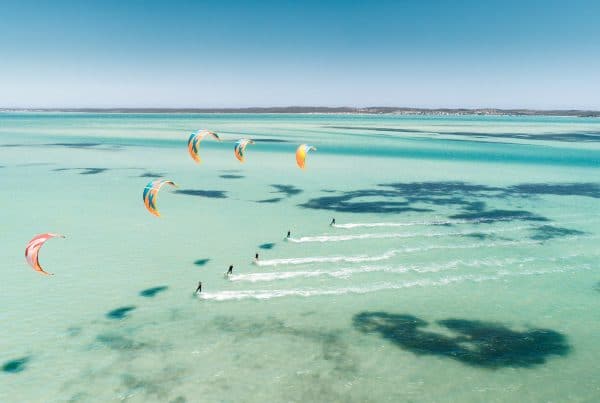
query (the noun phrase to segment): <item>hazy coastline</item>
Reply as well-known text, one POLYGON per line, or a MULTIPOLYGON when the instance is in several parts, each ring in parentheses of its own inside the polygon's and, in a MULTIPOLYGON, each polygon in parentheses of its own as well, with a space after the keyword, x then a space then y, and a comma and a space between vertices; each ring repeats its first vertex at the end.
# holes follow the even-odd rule
POLYGON ((571 109, 567 110, 506 109, 490 108, 421 108, 399 107, 367 107, 361 108, 349 107, 288 106, 290 107, 259 107, 237 108, 0 108, 0 112, 38 112, 81 113, 179 113, 226 113, 271 114, 360 114, 415 115, 460 116, 464 115, 517 116, 554 116, 577 117, 600 117, 600 111, 571 109))

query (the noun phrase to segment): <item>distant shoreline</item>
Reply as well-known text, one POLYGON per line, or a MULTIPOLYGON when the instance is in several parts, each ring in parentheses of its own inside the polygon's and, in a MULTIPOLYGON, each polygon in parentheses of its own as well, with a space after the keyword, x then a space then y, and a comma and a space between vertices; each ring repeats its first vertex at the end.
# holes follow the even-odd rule
POLYGON ((528 109, 464 108, 419 108, 397 107, 367 107, 363 108, 343 107, 260 107, 238 108, 0 108, 0 112, 47 112, 70 113, 145 113, 149 114, 158 113, 162 114, 175 113, 183 114, 188 113, 217 113, 221 114, 232 113, 263 114, 356 114, 381 115, 417 115, 450 116, 475 115, 484 116, 545 116, 568 117, 600 117, 600 111, 584 110, 540 110, 528 109))

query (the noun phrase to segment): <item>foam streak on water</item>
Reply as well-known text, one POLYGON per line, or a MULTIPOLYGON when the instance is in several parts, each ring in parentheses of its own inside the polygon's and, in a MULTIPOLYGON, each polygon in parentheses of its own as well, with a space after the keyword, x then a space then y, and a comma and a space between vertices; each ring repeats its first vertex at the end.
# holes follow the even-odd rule
POLYGON ((344 256, 319 256, 309 257, 287 258, 260 260, 255 262, 256 265, 268 267, 269 266, 294 265, 318 263, 356 262, 365 262, 385 260, 394 256, 398 252, 393 250, 379 255, 370 256, 366 255, 344 256))
POLYGON ((469 281, 474 282, 495 281, 507 277, 533 276, 568 272, 569 271, 590 269, 586 264, 581 266, 549 270, 533 270, 518 272, 511 272, 503 270, 491 275, 470 275, 450 276, 435 280, 431 279, 426 279, 394 283, 390 282, 376 284, 365 287, 347 287, 323 289, 313 289, 309 288, 301 289, 263 290, 247 290, 212 292, 203 292, 197 296, 204 300, 222 301, 246 299, 254 299, 263 300, 282 297, 298 296, 302 297, 325 296, 351 294, 362 294, 380 291, 392 290, 415 287, 435 287, 442 286, 469 281))
POLYGON ((367 266, 343 268, 339 268, 332 270, 312 270, 275 272, 234 274, 229 276, 229 280, 236 282, 267 282, 297 278, 308 278, 325 276, 335 278, 349 278, 353 275, 377 272, 400 274, 411 272, 420 273, 434 273, 447 270, 453 270, 461 267, 478 269, 485 268, 494 268, 498 269, 508 266, 514 266, 518 267, 535 261, 540 262, 551 262, 571 260, 580 256, 579 254, 567 255, 569 256, 541 258, 530 257, 520 258, 489 258, 466 261, 459 259, 447 262, 425 266, 419 265, 379 266, 367 266))
POLYGON ((423 237, 427 238, 432 237, 456 236, 478 234, 493 234, 520 230, 531 227, 529 226, 518 226, 509 228, 486 230, 449 232, 429 233, 373 233, 346 235, 328 235, 306 236, 298 238, 289 237, 288 241, 296 243, 319 242, 335 242, 359 240, 370 239, 406 238, 423 237))
MULTIPOLYGON (((421 226, 437 226, 444 225, 467 224, 489 223, 510 221, 514 220, 514 217, 498 217, 494 218, 459 219, 444 219, 425 221, 395 222, 361 222, 353 223, 333 224, 332 227, 342 229, 365 228, 390 227, 421 226)), ((566 214, 555 218, 561 218, 582 217, 582 214, 566 214)), ((589 215, 585 215, 584 221, 589 221, 591 217, 589 215)), ((570 221, 565 223, 576 223, 581 221, 579 220, 575 221, 570 221)))

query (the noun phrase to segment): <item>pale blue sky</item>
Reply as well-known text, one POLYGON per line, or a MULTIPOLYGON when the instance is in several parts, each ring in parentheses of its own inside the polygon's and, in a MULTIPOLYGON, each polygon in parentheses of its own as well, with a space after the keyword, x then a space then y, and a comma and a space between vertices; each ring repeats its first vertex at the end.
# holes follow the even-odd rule
POLYGON ((491 1, 207 1, 14 1, 0 2, 0 107, 229 107, 307 105, 342 106, 504 107, 600 109, 600 1, 491 1))

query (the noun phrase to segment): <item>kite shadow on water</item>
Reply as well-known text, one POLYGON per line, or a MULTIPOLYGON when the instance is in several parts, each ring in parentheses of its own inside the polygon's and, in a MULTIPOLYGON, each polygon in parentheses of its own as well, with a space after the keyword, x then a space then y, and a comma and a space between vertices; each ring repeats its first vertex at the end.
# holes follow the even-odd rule
POLYGON ((222 199, 228 197, 226 191, 216 190, 207 190, 185 189, 178 189, 173 193, 191 196, 210 198, 222 199))
POLYGON ((226 179, 241 179, 246 177, 242 175, 232 174, 223 174, 218 176, 221 178, 226 179))
POLYGON ((434 355, 453 359, 468 365, 492 369, 507 367, 517 367, 528 368, 545 363, 550 355, 565 356, 571 351, 566 338, 562 333, 547 329, 531 329, 523 331, 517 331, 497 323, 463 319, 448 319, 435 322, 457 335, 453 336, 425 330, 429 323, 409 314, 396 314, 385 312, 361 312, 353 317, 353 324, 356 329, 364 333, 371 334, 378 333, 383 338, 406 350, 418 355, 434 355))
POLYGON ((267 199, 257 200, 256 203, 277 203, 284 199, 282 198, 269 198, 271 199, 267 199))
POLYGON ((118 320, 126 318, 130 312, 136 309, 136 307, 134 306, 124 306, 110 311, 106 313, 106 317, 110 319, 118 320))
POLYGON ((148 171, 139 175, 139 177, 148 178, 158 178, 165 177, 166 175, 165 173, 148 171))
POLYGON ((276 190, 271 193, 279 193, 283 194, 287 197, 290 197, 299 194, 303 192, 303 190, 293 185, 277 184, 273 184, 270 186, 276 190))
POLYGON ((157 287, 153 287, 140 291, 139 294, 140 296, 145 297, 151 298, 156 296, 158 294, 167 290, 169 286, 155 286, 157 287))
POLYGON ((25 369, 27 364, 31 359, 30 355, 25 357, 22 357, 17 359, 6 361, 2 366, 2 371, 8 373, 17 373, 21 372, 25 369))
POLYGON ((54 169, 52 170, 56 172, 71 171, 80 171, 79 174, 84 175, 94 175, 99 174, 105 172, 109 170, 109 168, 87 167, 85 168, 60 168, 54 169))
POLYGON ((277 203, 285 199, 285 198, 289 198, 299 194, 303 192, 303 190, 293 185, 277 184, 272 184, 271 187, 276 190, 269 192, 272 194, 280 194, 284 197, 276 197, 259 200, 256 200, 257 203, 277 203))

